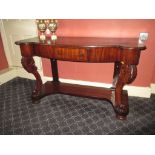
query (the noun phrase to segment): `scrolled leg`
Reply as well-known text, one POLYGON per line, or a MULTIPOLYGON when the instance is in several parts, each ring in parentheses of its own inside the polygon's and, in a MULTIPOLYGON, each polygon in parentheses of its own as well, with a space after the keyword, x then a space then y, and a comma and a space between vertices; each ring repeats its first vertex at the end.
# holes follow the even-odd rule
POLYGON ((37 70, 37 66, 36 68, 35 63, 33 57, 22 57, 21 62, 24 69, 29 73, 31 73, 35 76, 36 80, 35 88, 33 92, 32 93, 32 99, 35 100, 39 99, 41 96, 42 85, 42 81, 40 76, 37 70))
POLYGON ((114 72, 113 88, 112 97, 111 101, 112 101, 114 109, 116 113, 117 118, 121 119, 125 119, 129 112, 129 107, 127 99, 127 96, 125 101, 123 98, 123 88, 125 84, 128 84, 132 82, 136 77, 137 73, 137 69, 135 65, 132 65, 126 64, 123 62, 119 64, 119 69, 115 71, 114 72))

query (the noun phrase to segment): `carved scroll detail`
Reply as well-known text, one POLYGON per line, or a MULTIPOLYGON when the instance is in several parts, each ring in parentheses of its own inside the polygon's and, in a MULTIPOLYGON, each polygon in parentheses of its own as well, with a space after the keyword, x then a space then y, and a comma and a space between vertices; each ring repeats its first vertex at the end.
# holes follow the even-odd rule
POLYGON ((128 84, 132 83, 135 79, 137 75, 137 69, 136 65, 131 65, 129 66, 130 68, 130 75, 128 80, 127 83, 128 84))
POLYGON ((119 62, 115 62, 114 67, 114 72, 113 79, 112 88, 115 88, 117 83, 120 71, 121 63, 119 62))
POLYGON ((32 57, 22 57, 21 62, 24 69, 29 73, 31 73, 35 76, 36 80, 35 88, 32 94, 32 99, 38 99, 40 97, 41 93, 42 85, 42 81, 40 76, 37 70, 37 66, 36 68, 34 60, 32 57))

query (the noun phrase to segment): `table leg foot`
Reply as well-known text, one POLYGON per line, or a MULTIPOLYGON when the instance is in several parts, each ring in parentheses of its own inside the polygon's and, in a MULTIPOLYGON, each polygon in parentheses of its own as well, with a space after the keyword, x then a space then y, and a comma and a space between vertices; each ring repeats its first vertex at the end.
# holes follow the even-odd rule
POLYGON ((119 104, 121 105, 114 106, 115 114, 116 112, 116 117, 121 120, 125 120, 129 112, 129 108, 128 104, 119 104))
POLYGON ((32 93, 31 97, 33 102, 37 101, 38 100, 42 97, 41 94, 41 92, 37 92, 35 89, 32 93))

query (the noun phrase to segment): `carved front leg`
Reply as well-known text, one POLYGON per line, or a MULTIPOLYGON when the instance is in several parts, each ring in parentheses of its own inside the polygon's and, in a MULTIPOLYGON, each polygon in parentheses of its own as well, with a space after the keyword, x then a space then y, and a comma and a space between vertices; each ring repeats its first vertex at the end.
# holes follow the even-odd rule
POLYGON ((40 76, 37 70, 37 66, 36 68, 34 60, 32 57, 22 57, 21 62, 25 70, 29 73, 31 73, 35 76, 36 80, 35 88, 32 94, 32 99, 33 99, 35 100, 40 98, 41 94, 42 85, 42 81, 40 76))
POLYGON ((128 100, 123 100, 123 88, 125 84, 128 84, 132 82, 136 77, 137 73, 137 69, 135 65, 124 64, 123 62, 119 64, 119 69, 115 72, 114 73, 113 88, 114 90, 112 92, 112 100, 113 106, 118 118, 121 119, 125 119, 129 111, 128 100))

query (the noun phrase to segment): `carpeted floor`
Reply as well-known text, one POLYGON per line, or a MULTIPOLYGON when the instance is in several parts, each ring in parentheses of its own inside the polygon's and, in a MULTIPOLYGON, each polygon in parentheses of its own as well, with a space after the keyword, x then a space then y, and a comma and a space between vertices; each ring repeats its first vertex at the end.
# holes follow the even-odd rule
POLYGON ((114 135, 126 134, 129 135, 134 134, 138 135, 145 134, 155 134, 155 95, 152 95, 150 99, 144 98, 133 97, 129 97, 130 112, 126 121, 120 121, 115 118, 115 114, 111 105, 107 101, 78 97, 66 95, 58 94, 51 95, 40 100, 38 104, 32 104, 30 97, 32 90, 34 86, 34 81, 22 78, 16 78, 0 86, 0 134, 3 135, 53 135, 85 135, 103 135, 107 134, 114 135))

